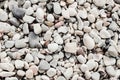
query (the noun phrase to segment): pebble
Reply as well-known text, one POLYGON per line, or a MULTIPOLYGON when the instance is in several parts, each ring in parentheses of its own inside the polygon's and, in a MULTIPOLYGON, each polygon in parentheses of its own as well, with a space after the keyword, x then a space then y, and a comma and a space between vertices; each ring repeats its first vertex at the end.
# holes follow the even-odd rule
POLYGON ((92 23, 95 22, 95 16, 92 14, 88 14, 87 16, 89 21, 92 23))
POLYGON ((71 18, 70 17, 68 8, 67 10, 63 9, 62 10, 62 16, 67 19, 71 18))
POLYGON ((92 75, 90 71, 86 70, 88 71, 85 71, 85 77, 86 79, 90 79, 92 75))
POLYGON ((4 10, 0 9, 0 21, 7 21, 8 19, 8 15, 4 10))
POLYGON ((58 44, 63 44, 63 40, 61 36, 58 34, 54 37, 54 41, 58 44))
POLYGON ((68 8, 69 14, 71 16, 76 16, 77 14, 77 12, 75 8, 68 8))
POLYGON ((6 41, 5 43, 5 47, 8 48, 12 48, 14 46, 15 42, 13 41, 6 41))
POLYGON ((40 45, 39 40, 39 36, 32 32, 30 32, 29 35, 29 43, 30 47, 34 48, 32 47, 38 47, 39 49, 40 45))
POLYGON ((31 62, 35 59, 33 57, 29 52, 28 54, 26 54, 25 59, 26 60, 24 61, 31 62))
POLYGON ((53 7, 54 5, 53 9, 55 14, 60 14, 62 11, 60 4, 58 2, 54 2, 56 3, 53 3, 53 7))
POLYGON ((80 67, 80 68, 82 72, 87 72, 85 71, 89 70, 87 65, 86 64, 82 64, 80 67))
POLYGON ((114 70, 113 66, 107 66, 106 68, 106 72, 111 76, 115 76, 116 75, 116 71, 114 70))
POLYGON ((87 17, 87 13, 86 9, 83 9, 78 11, 78 15, 83 19, 86 19, 87 17))
POLYGON ((24 76, 25 74, 26 73, 22 70, 18 70, 17 73, 18 76, 24 76))
POLYGON ((90 50, 94 48, 95 47, 95 43, 93 39, 87 34, 86 33, 83 37, 83 42, 84 44, 87 48, 88 49, 90 50))
POLYGON ((77 43, 76 42, 72 42, 70 43, 66 43, 64 49, 65 52, 67 52, 71 53, 76 54, 77 48, 77 43), (73 47, 74 47, 74 48, 73 49, 73 47))
POLYGON ((41 20, 44 19, 45 12, 44 11, 42 8, 37 8, 36 13, 36 15, 37 19, 41 20))
POLYGON ((48 49, 50 52, 54 52, 58 50, 58 44, 56 43, 52 43, 48 44, 48 49))
POLYGON ((24 14, 25 16, 25 11, 21 8, 19 8, 14 6, 12 9, 13 16, 16 18, 23 18, 24 14))
POLYGON ((109 28, 113 31, 116 31, 117 30, 119 26, 117 25, 115 21, 112 21, 110 25, 109 24, 109 28))
POLYGON ((44 75, 42 75, 41 78, 43 80, 50 80, 50 78, 48 76, 44 75))
POLYGON ((51 38, 52 32, 53 31, 49 30, 45 33, 44 38, 44 40, 49 41, 51 38))
POLYGON ((117 67, 120 68, 120 59, 118 59, 117 62, 117 67))
POLYGON ((25 1, 24 6, 23 4, 23 8, 27 9, 27 8, 31 7, 31 2, 29 1, 25 1))
POLYGON ((94 4, 99 7, 101 7, 105 6, 106 2, 106 0, 101 0, 103 1, 99 0, 93 0, 94 4))
POLYGON ((13 17, 12 16, 9 20, 10 23, 17 27, 21 24, 20 23, 16 18, 13 17))
POLYGON ((78 57, 77 55, 77 59, 81 64, 82 62, 82 64, 86 62, 86 58, 81 55, 79 55, 78 57))
POLYGON ((110 38, 111 36, 109 32, 105 29, 102 29, 99 34, 100 34, 101 38, 110 38))
POLYGON ((91 59, 87 61, 86 65, 87 65, 89 70, 91 70, 95 68, 96 66, 96 62, 92 59, 91 59))
POLYGON ((114 3, 120 4, 120 1, 118 0, 113 0, 116 2, 114 3))
POLYGON ((38 67, 36 65, 32 65, 32 67, 31 65, 29 69, 31 69, 33 71, 33 75, 37 75, 38 73, 38 67))
POLYGON ((71 67, 69 68, 67 68, 65 72, 63 74, 67 80, 68 80, 72 77, 73 73, 73 68, 71 67))
POLYGON ((33 71, 30 69, 27 70, 25 76, 26 74, 26 78, 33 78, 33 71))
POLYGON ((15 72, 9 72, 3 71, 1 72, 0 73, 0 77, 9 77, 15 75, 15 72))
POLYGON ((47 75, 50 77, 52 77, 56 75, 56 69, 52 68, 51 68, 47 71, 47 75))
POLYGON ((35 18, 31 16, 26 15, 23 17, 23 21, 27 23, 32 23, 35 19, 35 18))
POLYGON ((39 69, 42 70, 46 70, 50 69, 50 65, 47 61, 43 60, 41 60, 39 65, 39 69))
POLYGON ((105 65, 108 66, 115 65, 116 61, 115 58, 111 58, 104 56, 103 59, 105 65))
POLYGON ((15 47, 18 48, 22 48, 26 47, 26 41, 23 39, 19 39, 21 40, 16 40, 15 43, 15 47))
POLYGON ((27 9, 26 10, 25 14, 28 15, 32 15, 34 12, 33 8, 31 7, 30 7, 27 9))
POLYGON ((12 72, 14 69, 14 65, 11 63, 0 63, 0 68, 4 70, 6 70, 10 72, 12 72))
POLYGON ((29 34, 29 28, 27 23, 24 23, 23 26, 23 33, 25 34, 29 34))
POLYGON ((114 46, 110 46, 108 49, 108 52, 110 56, 117 57, 118 55, 118 53, 115 47, 114 46))
POLYGON ((54 16, 52 14, 48 14, 47 16, 47 20, 51 22, 54 22, 54 16))
POLYGON ((62 76, 58 76, 56 80, 66 80, 65 77, 62 76))
POLYGON ((6 77, 5 80, 18 80, 17 77, 6 77))
POLYGON ((97 30, 101 30, 103 26, 103 22, 104 21, 100 20, 95 23, 95 28, 96 26, 97 30))
POLYGON ((92 73, 92 76, 91 76, 93 80, 99 80, 100 78, 100 74, 97 72, 92 73))
POLYGON ((34 33, 36 34, 40 34, 42 32, 42 28, 41 28, 40 24, 33 24, 34 33))
POLYGON ((20 69, 24 67, 24 62, 20 60, 16 60, 15 63, 15 65, 16 69, 20 69))
POLYGON ((66 2, 70 4, 74 2, 74 0, 66 0, 66 2))

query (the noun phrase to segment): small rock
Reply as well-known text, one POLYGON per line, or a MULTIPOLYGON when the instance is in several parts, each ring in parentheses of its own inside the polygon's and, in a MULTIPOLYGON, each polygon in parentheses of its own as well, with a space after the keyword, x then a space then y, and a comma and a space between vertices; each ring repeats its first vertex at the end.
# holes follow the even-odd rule
POLYGON ((20 23, 16 18, 13 17, 9 19, 9 22, 15 26, 17 27, 21 24, 20 23))
POLYGON ((25 61, 30 62, 32 62, 34 60, 32 55, 29 53, 25 56, 25 61))
POLYGON ((116 23, 115 21, 112 21, 110 25, 109 24, 109 28, 113 31, 116 31, 119 27, 116 23))
POLYGON ((34 11, 32 7, 30 7, 26 10, 25 14, 27 15, 31 15, 35 12, 34 11))
POLYGON ((16 60, 15 63, 15 65, 16 69, 20 69, 24 67, 24 62, 20 60, 16 60))
POLYGON ((79 55, 78 57, 77 55, 77 59, 81 64, 82 62, 82 64, 86 62, 86 58, 81 55, 79 55))
POLYGON ((63 40, 59 34, 58 34, 54 37, 54 41, 58 44, 63 44, 63 40))
POLYGON ((87 13, 86 9, 82 9, 84 10, 79 10, 78 14, 82 19, 86 19, 87 17, 87 13))
POLYGON ((66 43, 64 49, 65 52, 73 53, 76 54, 77 48, 77 43, 76 42, 72 42, 70 43, 66 43), (74 47, 74 48, 73 49, 73 47, 74 47))
POLYGON ((95 22, 95 16, 93 14, 89 14, 88 16, 88 20, 92 23, 95 22))
POLYGON ((68 80, 72 77, 73 73, 73 68, 71 67, 67 69, 66 70, 63 74, 67 80, 68 80))
POLYGON ((14 41, 6 41, 5 43, 5 47, 8 48, 12 48, 14 45, 14 41))
POLYGON ((29 78, 33 78, 33 71, 30 69, 29 68, 26 72, 26 77, 29 78))
POLYGON ((49 41, 51 38, 52 32, 53 31, 49 30, 45 33, 44 38, 44 40, 49 41))
POLYGON ((120 4, 120 0, 113 0, 116 2, 114 3, 120 4))
POLYGON ((96 22, 95 25, 97 29, 97 30, 101 30, 103 26, 103 22, 104 21, 100 20, 96 22))
POLYGON ((0 9, 0 21, 7 21, 8 19, 8 15, 4 10, 0 9))
POLYGON ((51 22, 54 22, 54 16, 52 14, 48 14, 47 16, 47 20, 51 22))
POLYGON ((67 33, 68 32, 68 28, 66 26, 62 26, 58 28, 58 33, 67 33))
POLYGON ((63 9, 62 10, 62 16, 67 19, 71 18, 70 17, 68 8, 67 10, 63 9))
POLYGON ((26 47, 26 41, 23 39, 19 39, 21 40, 16 40, 15 43, 15 47, 18 48, 22 48, 26 47))
POLYGON ((29 30, 28 25, 29 24, 25 23, 23 25, 23 33, 25 34, 29 34, 29 30))
POLYGON ((48 44, 48 49, 50 52, 54 52, 57 51, 58 47, 58 44, 54 43, 50 43, 52 44, 48 44))
POLYGON ((117 67, 120 68, 120 59, 118 59, 117 62, 117 67))
POLYGON ((23 17, 23 21, 27 23, 32 23, 35 19, 35 18, 31 16, 26 15, 23 17))
POLYGON ((17 73, 18 76, 24 76, 25 74, 26 73, 22 70, 18 70, 17 73))
POLYGON ((101 0, 103 1, 99 0, 93 0, 94 4, 99 7, 101 7, 105 6, 106 2, 106 0, 101 0))
POLYGON ((59 78, 58 76, 56 80, 66 80, 63 76, 59 76, 59 78))
POLYGON ((0 77, 9 77, 15 75, 15 72, 9 72, 3 71, 1 72, 0 73, 0 77))
POLYGON ((39 65, 39 69, 42 70, 48 70, 50 68, 50 64, 46 61, 45 60, 41 60, 39 65))
POLYGON ((18 78, 16 77, 6 77, 5 80, 18 80, 18 78))
POLYGON ((90 79, 92 75, 90 71, 88 70, 86 71, 85 72, 85 78, 89 80, 90 79))
POLYGON ((72 2, 73 4, 74 0, 66 0, 66 2, 71 4, 72 2))
POLYGON ((110 56, 117 57, 118 55, 118 53, 115 47, 114 46, 110 46, 108 49, 108 53, 110 56))
POLYGON ((23 8, 27 9, 27 8, 31 7, 31 2, 29 1, 25 1, 24 6, 23 4, 23 8))
POLYGON ((103 59, 104 63, 106 66, 115 65, 116 61, 115 58, 111 58, 104 56, 103 59))
POLYGON ((38 67, 36 65, 32 65, 29 69, 31 69, 32 70, 34 75, 37 75, 38 73, 38 67))
POLYGON ((33 24, 34 33, 37 34, 41 33, 42 31, 42 27, 41 29, 40 24, 33 24))
POLYGON ((95 44, 94 40, 87 34, 85 34, 83 38, 83 42, 84 44, 87 48, 88 49, 90 50, 94 48, 95 44))
POLYGON ((50 80, 50 78, 48 76, 44 75, 42 75, 41 78, 43 80, 50 80))
POLYGON ((91 70, 95 68, 96 66, 96 62, 92 59, 91 59, 87 61, 86 65, 87 65, 89 70, 91 70))
POLYGON ((59 3, 58 2, 54 2, 56 3, 53 3, 53 7, 54 5, 53 9, 55 14, 60 14, 62 11, 59 3))
POLYGON ((100 32, 101 39, 102 38, 110 38, 111 36, 109 32, 105 29, 102 29, 100 32))
POLYGON ((100 78, 100 74, 98 72, 94 72, 93 74, 92 72, 92 79, 95 80, 99 80, 100 78))
POLYGON ((38 8, 36 11, 36 15, 37 19, 41 20, 44 19, 44 14, 45 16, 44 10, 42 8, 38 8))
POLYGON ((17 18, 23 18, 24 14, 25 16, 25 11, 21 8, 20 8, 13 6, 12 11, 14 17, 17 18))
POLYGON ((115 76, 116 75, 116 71, 114 70, 113 66, 107 66, 106 68, 106 72, 111 76, 115 76))
POLYGON ((39 3, 37 2, 41 0, 30 0, 32 4, 39 3))
POLYGON ((14 69, 14 65, 11 63, 0 63, 0 67, 1 69, 6 70, 12 72, 14 69))
POLYGON ((41 46, 39 42, 39 36, 32 32, 30 32, 29 37, 29 43, 30 47, 33 47, 31 48, 35 47, 39 48, 41 46))
POLYGON ((76 16, 77 12, 75 8, 68 8, 69 14, 71 16, 76 16))
POLYGON ((47 75, 50 77, 54 77, 52 76, 56 75, 56 70, 57 69, 51 68, 47 71, 47 75))

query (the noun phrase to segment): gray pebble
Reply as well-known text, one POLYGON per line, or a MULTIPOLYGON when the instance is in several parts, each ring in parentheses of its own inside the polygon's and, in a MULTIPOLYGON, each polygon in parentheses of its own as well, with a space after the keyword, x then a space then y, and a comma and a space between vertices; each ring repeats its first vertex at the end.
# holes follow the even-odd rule
POLYGON ((42 70, 48 70, 50 68, 50 64, 46 61, 45 60, 41 60, 39 65, 39 69, 42 70))
POLYGON ((17 27, 21 24, 20 23, 16 18, 13 17, 9 19, 9 22, 15 26, 17 27))
POLYGON ((14 45, 14 41, 6 41, 5 43, 5 47, 8 48, 12 48, 14 45))

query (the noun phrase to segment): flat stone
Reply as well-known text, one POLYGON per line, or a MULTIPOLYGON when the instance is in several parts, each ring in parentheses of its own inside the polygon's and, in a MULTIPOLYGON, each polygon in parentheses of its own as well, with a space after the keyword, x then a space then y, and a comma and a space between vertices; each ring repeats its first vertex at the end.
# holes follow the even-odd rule
POLYGON ((64 49, 65 52, 67 52, 71 53, 76 54, 77 48, 77 43, 76 42, 72 42, 70 43, 66 43, 64 49), (73 47, 74 47, 74 48, 73 49, 73 47))
POLYGON ((46 61, 45 60, 41 60, 39 65, 39 69, 42 70, 48 70, 50 68, 50 64, 46 61))
POLYGON ((90 69, 88 67, 86 64, 82 64, 80 67, 80 68, 82 72, 85 72, 90 69))
POLYGON ((33 65, 31 66, 30 66, 29 70, 30 68, 33 72, 33 75, 37 75, 38 73, 38 66, 34 65, 33 65))
POLYGON ((70 17, 68 8, 67 10, 63 9, 62 10, 62 16, 67 19, 71 18, 70 17))
POLYGON ((8 48, 12 48, 14 45, 14 41, 6 41, 5 43, 5 47, 8 48))
POLYGON ((109 28, 113 31, 116 31, 119 27, 116 23, 115 21, 112 21, 110 25, 109 24, 109 28))
POLYGON ((14 6, 12 9, 13 16, 16 18, 23 18, 24 14, 25 16, 25 11, 21 8, 19 8, 14 6))
POLYGON ((12 72, 14 69, 14 65, 11 63, 0 63, 0 67, 1 69, 6 70, 12 72))
POLYGON ((52 31, 50 30, 49 30, 45 33, 44 38, 44 40, 49 41, 50 40, 52 35, 52 31))
POLYGON ((20 69, 24 67, 24 62, 20 60, 16 60, 15 63, 15 65, 16 69, 20 69))
POLYGON ((91 70, 95 68, 96 66, 96 62, 92 59, 91 59, 87 61, 86 65, 87 65, 89 70, 91 70))
POLYGON ((63 40, 61 36, 58 34, 54 37, 54 41, 58 44, 63 44, 63 40))
POLYGON ((58 44, 56 43, 50 43, 52 44, 48 44, 48 49, 50 52, 54 52, 57 51, 58 47, 58 44))
POLYGON ((83 42, 84 44, 87 48, 88 49, 90 50, 94 48, 95 47, 95 43, 93 39, 87 34, 86 33, 83 37, 83 42))
POLYGON ((120 0, 113 0, 116 2, 114 3, 120 4, 120 0))
POLYGON ((100 34, 101 38, 110 38, 111 36, 109 32, 105 29, 102 29, 99 34, 100 34))
POLYGON ((56 75, 56 69, 52 68, 51 68, 47 71, 47 75, 50 77, 52 77, 56 75))
POLYGON ((0 9, 0 21, 7 21, 8 20, 8 16, 7 12, 3 11, 5 10, 0 9))
POLYGON ((0 73, 0 77, 9 77, 15 75, 15 72, 9 72, 3 71, 1 72, 0 73))
POLYGON ((35 18, 31 16, 26 15, 23 17, 23 21, 27 23, 32 23, 35 19, 35 18))
POLYGON ((66 0, 67 3, 73 3, 75 1, 73 0, 66 0))
POLYGON ((40 34, 42 32, 42 28, 41 28, 40 24, 33 24, 34 33, 36 34, 40 34))
POLYGON ((95 23, 95 28, 96 26, 97 30, 101 30, 103 26, 103 22, 104 21, 100 20, 95 23))
POLYGON ((93 14, 89 14, 88 16, 87 14, 88 19, 91 23, 95 22, 95 16, 93 14))
POLYGON ((31 7, 31 1, 25 1, 24 5, 23 3, 23 8, 27 9, 27 8, 31 7))
POLYGON ((87 13, 86 9, 83 9, 78 11, 78 15, 83 19, 86 19, 87 17, 87 13))
POLYGON ((53 7, 54 5, 53 9, 55 14, 60 14, 62 11, 59 3, 58 2, 54 2, 56 3, 53 3, 53 7))
POLYGON ((69 14, 71 16, 76 16, 77 12, 75 8, 68 8, 69 14), (72 13, 71 14, 71 12, 72 12, 72 13))
POLYGON ((23 39, 19 39, 21 40, 16 40, 15 43, 15 47, 18 48, 22 48, 26 47, 26 41, 23 39))
POLYGON ((6 77, 5 80, 18 80, 18 78, 16 77, 6 77))

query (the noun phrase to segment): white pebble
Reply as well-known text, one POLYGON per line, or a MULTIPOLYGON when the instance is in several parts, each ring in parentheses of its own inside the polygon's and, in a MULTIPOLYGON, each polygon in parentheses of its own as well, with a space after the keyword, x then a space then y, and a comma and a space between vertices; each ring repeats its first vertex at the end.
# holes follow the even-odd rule
POLYGON ((8 17, 8 15, 4 10, 0 9, 0 21, 7 21, 8 17))
POLYGON ((89 14, 88 16, 88 20, 92 23, 95 22, 95 16, 93 14, 89 14))
POLYGON ((56 70, 57 69, 51 68, 47 71, 47 75, 50 77, 54 77, 52 76, 56 75, 56 70))
POLYGON ((47 20, 51 22, 54 22, 54 16, 52 14, 48 14, 47 16, 47 20))
POLYGON ((38 8, 36 11, 36 15, 37 19, 41 19, 40 20, 44 19, 44 14, 45 16, 44 10, 42 8, 38 8))
POLYGON ((78 57, 77 55, 77 59, 81 64, 82 62, 82 64, 86 62, 86 58, 81 55, 79 55, 78 57))
POLYGON ((11 63, 0 63, 0 67, 1 69, 6 70, 12 72, 14 69, 14 65, 11 63))
POLYGON ((101 0, 103 1, 99 0, 93 0, 94 4, 99 7, 103 7, 106 3, 106 0, 101 0))
POLYGON ((53 3, 53 7, 54 5, 53 9, 55 14, 59 14, 63 11, 62 10, 59 3, 58 2, 54 2, 56 3, 53 3))
POLYGON ((30 69, 29 68, 26 72, 26 77, 29 78, 33 78, 33 71, 30 69))
POLYGON ((67 80, 68 80, 72 77, 73 73, 73 68, 71 67, 69 68, 67 68, 65 72, 63 74, 67 80))
POLYGON ((99 80, 100 78, 100 74, 98 72, 94 72, 93 74, 92 72, 92 79, 95 80, 99 80))
POLYGON ((105 29, 102 29, 100 32, 101 39, 102 38, 110 38, 111 36, 109 32, 105 29))
POLYGON ((16 69, 20 69, 24 67, 24 62, 20 60, 16 60, 15 63, 15 65, 16 69))
POLYGON ((31 16, 26 15, 23 17, 23 21, 27 23, 32 23, 35 19, 35 18, 31 16))
POLYGON ((29 52, 25 57, 25 61, 29 62, 33 61, 33 57, 29 52))
POLYGON ((41 28, 40 24, 33 24, 34 33, 36 34, 40 34, 42 32, 42 28, 41 28))
POLYGON ((116 71, 114 70, 113 66, 107 66, 106 68, 106 72, 111 76, 115 76, 116 75, 116 71))
POLYGON ((58 50, 58 44, 54 43, 50 43, 52 44, 48 44, 48 49, 50 52, 54 52, 58 50))
POLYGON ((26 73, 22 70, 18 70, 17 73, 18 76, 24 76, 25 74, 26 73))
POLYGON ((39 65, 39 69, 42 70, 48 70, 50 68, 50 64, 46 61, 45 60, 41 60, 39 65))

